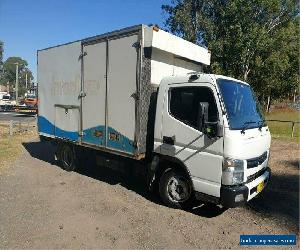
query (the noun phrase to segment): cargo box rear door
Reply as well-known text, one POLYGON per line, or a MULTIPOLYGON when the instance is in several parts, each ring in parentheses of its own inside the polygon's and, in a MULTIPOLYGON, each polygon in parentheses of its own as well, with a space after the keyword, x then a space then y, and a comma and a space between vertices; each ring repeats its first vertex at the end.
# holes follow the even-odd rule
POLYGON ((106 86, 106 41, 93 44, 83 46, 83 73, 84 77, 83 82, 85 96, 82 103, 82 117, 83 133, 82 142, 99 146, 105 146, 105 108, 106 86))
POLYGON ((39 105, 38 123, 39 133, 45 136, 57 137, 62 139, 76 142, 80 140, 79 134, 80 120, 80 101, 78 97, 80 92, 81 64, 80 60, 78 58, 81 52, 81 42, 75 42, 73 43, 67 44, 39 51, 38 52, 38 83, 39 105))
POLYGON ((134 34, 109 40, 108 45, 109 64, 108 69, 108 82, 107 105, 107 133, 108 131, 107 140, 107 147, 113 149, 133 154, 135 150, 135 141, 136 111, 135 94, 137 91, 137 76, 138 50, 136 47, 138 40, 138 34, 134 34))

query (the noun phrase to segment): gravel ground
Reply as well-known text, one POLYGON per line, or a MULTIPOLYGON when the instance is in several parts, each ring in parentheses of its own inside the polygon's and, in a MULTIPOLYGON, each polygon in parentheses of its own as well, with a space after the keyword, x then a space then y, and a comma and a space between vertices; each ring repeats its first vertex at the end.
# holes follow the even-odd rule
POLYGON ((136 178, 129 179, 118 173, 111 170, 88 164, 86 172, 65 172, 55 165, 53 154, 53 147, 46 143, 32 142, 24 144, 25 152, 13 165, 0 175, 0 248, 33 248, 37 249, 46 248, 116 248, 120 249, 129 248, 175 249, 190 248, 239 248, 239 234, 298 234, 299 210, 299 148, 297 144, 276 140, 272 140, 271 167, 273 171, 273 175, 268 187, 260 196, 245 207, 225 210, 213 205, 203 204, 189 211, 171 209, 161 205, 158 199, 147 192, 141 180, 136 178))

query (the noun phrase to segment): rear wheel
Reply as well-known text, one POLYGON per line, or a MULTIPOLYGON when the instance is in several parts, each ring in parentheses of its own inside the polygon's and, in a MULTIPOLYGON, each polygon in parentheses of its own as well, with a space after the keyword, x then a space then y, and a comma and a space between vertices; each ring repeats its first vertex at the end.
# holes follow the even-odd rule
POLYGON ((74 147, 68 144, 62 144, 58 146, 57 155, 58 160, 62 168, 67 171, 74 171, 76 168, 76 156, 75 152, 74 147))
POLYGON ((176 169, 171 169, 164 172, 160 179, 159 188, 160 197, 165 204, 170 207, 177 208, 186 208, 190 206, 192 202, 193 198, 193 192, 191 182, 190 180, 183 171, 175 170, 176 169))

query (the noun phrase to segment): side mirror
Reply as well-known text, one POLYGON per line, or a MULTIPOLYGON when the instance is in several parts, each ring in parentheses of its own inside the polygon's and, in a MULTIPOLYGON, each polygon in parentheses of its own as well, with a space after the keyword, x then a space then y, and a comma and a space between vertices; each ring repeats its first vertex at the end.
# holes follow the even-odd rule
POLYGON ((223 137, 223 125, 222 125, 217 121, 215 122, 207 122, 205 125, 205 132, 203 133, 206 133, 209 138, 223 137))
POLYGON ((208 121, 208 113, 209 103, 207 102, 201 102, 199 103, 198 114, 198 121, 197 119, 198 128, 200 131, 205 132, 205 125, 208 121))
POLYGON ((199 103, 198 118, 198 122, 197 120, 198 128, 199 130, 204 133, 207 134, 208 137, 213 138, 218 137, 222 137, 223 135, 223 127, 218 121, 214 122, 209 122, 208 119, 208 113, 209 103, 207 102, 201 102, 199 103))

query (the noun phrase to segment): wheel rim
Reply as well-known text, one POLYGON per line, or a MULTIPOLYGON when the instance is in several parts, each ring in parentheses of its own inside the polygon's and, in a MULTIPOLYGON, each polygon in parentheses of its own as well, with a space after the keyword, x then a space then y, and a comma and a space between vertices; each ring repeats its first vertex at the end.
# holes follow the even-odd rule
POLYGON ((68 168, 68 167, 72 166, 74 160, 73 153, 70 147, 66 146, 65 146, 62 152, 62 161, 64 166, 68 168))
POLYGON ((186 201, 190 198, 191 192, 191 188, 188 181, 185 177, 178 175, 174 175, 176 176, 171 177, 168 182, 167 185, 167 191, 169 198, 173 201, 178 202, 182 202, 186 201))

